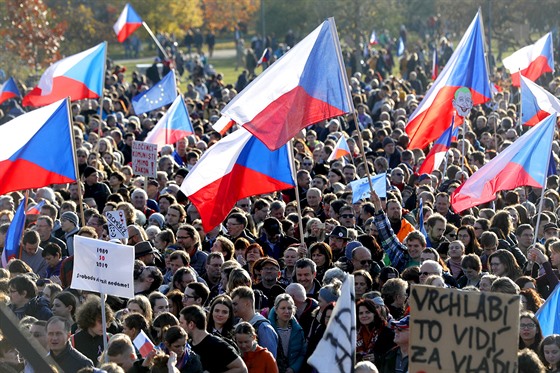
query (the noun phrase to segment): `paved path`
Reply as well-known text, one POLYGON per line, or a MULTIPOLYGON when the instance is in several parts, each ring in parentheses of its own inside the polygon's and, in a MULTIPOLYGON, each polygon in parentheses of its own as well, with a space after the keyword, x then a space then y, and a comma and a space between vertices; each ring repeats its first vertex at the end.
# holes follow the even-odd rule
MULTIPOLYGON (((221 50, 215 50, 213 56, 210 60, 217 59, 226 59, 233 58, 237 55, 235 49, 223 49, 221 50)), ((115 61, 116 63, 127 64, 136 64, 151 63, 153 57, 144 57, 146 58, 130 59, 120 59, 115 61)))

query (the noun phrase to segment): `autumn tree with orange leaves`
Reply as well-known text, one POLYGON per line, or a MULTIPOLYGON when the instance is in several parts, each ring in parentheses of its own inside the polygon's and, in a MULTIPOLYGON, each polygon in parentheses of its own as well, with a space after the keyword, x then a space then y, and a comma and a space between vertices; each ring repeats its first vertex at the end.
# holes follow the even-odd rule
POLYGON ((66 25, 57 21, 42 0, 28 0, 24 1, 14 0, 5 0, 1 10, 3 15, 0 27, 0 33, 4 40, 1 51, 3 67, 10 72, 15 72, 25 66, 31 68, 32 72, 39 71, 60 58, 60 50, 66 25))

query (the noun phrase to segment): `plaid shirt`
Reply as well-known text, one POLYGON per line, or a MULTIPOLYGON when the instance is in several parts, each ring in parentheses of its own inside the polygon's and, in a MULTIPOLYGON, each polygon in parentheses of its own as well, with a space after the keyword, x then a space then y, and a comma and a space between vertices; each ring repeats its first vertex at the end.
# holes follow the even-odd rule
POLYGON ((390 260, 392 266, 397 269, 401 274, 404 269, 406 269, 410 258, 407 247, 398 240, 385 213, 383 211, 379 212, 376 212, 374 216, 374 223, 377 229, 381 245, 390 260))

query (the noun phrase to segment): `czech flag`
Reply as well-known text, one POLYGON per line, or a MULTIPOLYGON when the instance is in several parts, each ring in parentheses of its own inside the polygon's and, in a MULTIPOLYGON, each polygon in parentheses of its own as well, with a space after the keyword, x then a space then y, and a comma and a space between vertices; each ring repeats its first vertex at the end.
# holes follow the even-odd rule
POLYGON ((438 76, 438 68, 439 70, 438 59, 437 48, 434 48, 433 56, 432 61, 432 77, 431 75, 432 80, 436 80, 438 76))
POLYGON ((40 210, 45 204, 45 200, 41 200, 40 202, 28 208, 26 212, 26 215, 40 215, 40 210))
MULTIPOLYGON (((409 149, 423 148, 436 139, 445 131, 451 122, 455 110, 452 103, 454 95, 458 88, 465 87, 471 91, 473 105, 481 104, 491 99, 491 93, 485 56, 482 21, 481 16, 478 12, 452 56, 418 107, 411 116, 405 129, 410 138, 409 149)), ((455 122, 457 126, 462 124, 462 117, 455 122)))
POLYGON ((124 8, 113 28, 117 36, 118 41, 122 43, 140 27, 142 26, 142 20, 136 12, 128 2, 124 8))
POLYGON ((0 195, 15 191, 48 186, 52 184, 72 183, 78 179, 74 155, 72 122, 70 118, 68 100, 62 100, 55 103, 19 116, 0 127, 0 195))
POLYGON ((369 44, 370 46, 373 45, 378 44, 378 43, 375 30, 373 30, 370 36, 369 44))
POLYGON ((320 121, 348 113, 354 110, 347 78, 344 66, 334 19, 331 17, 263 72, 225 107, 222 111, 225 123, 231 120, 244 127, 256 136, 272 151, 280 148, 302 129, 320 121))
POLYGON ((333 151, 330 155, 326 162, 328 162, 339 159, 347 155, 351 155, 351 153, 346 139, 344 136, 340 136, 340 137, 333 151))
POLYGON ((431 174, 433 170, 438 169, 441 164, 445 158, 446 154, 450 147, 452 140, 454 129, 454 120, 452 120, 452 124, 434 143, 430 151, 427 155, 424 161, 418 171, 418 174, 431 174))
POLYGON ((520 75, 527 77, 530 81, 535 81, 543 74, 547 72, 554 72, 554 67, 553 50, 552 33, 548 33, 535 43, 531 45, 522 48, 511 55, 503 59, 504 67, 510 72, 513 86, 520 86, 520 75))
POLYGON ((522 124, 529 126, 533 126, 551 114, 557 115, 560 111, 560 102, 558 99, 543 88, 525 77, 521 76, 521 100, 522 124))
POLYGON ((263 52, 263 53, 258 61, 257 66, 259 66, 263 64, 263 63, 267 63, 270 59, 270 50, 269 48, 265 48, 265 49, 263 52))
POLYGON ((418 230, 423 234, 425 238, 428 238, 427 232, 425 228, 424 218, 423 203, 423 199, 421 198, 419 199, 418 212, 418 230))
POLYGON ((144 142, 158 145, 158 152, 165 144, 175 144, 178 140, 194 133, 194 131, 183 97, 178 95, 169 109, 148 134, 144 141, 144 142))
POLYGON ((133 343, 134 345, 138 350, 143 358, 146 358, 150 352, 154 349, 155 346, 143 330, 141 330, 137 337, 134 339, 133 343))
POLYGON ((4 103, 6 101, 12 98, 21 97, 21 95, 16 83, 12 76, 9 79, 0 86, 0 104, 4 103))
POLYGON ((23 106, 31 106, 36 107, 48 105, 70 96, 71 101, 92 98, 98 98, 103 94, 104 78, 104 72, 106 53, 106 43, 104 42, 96 46, 87 50, 63 59, 53 64, 43 73, 37 86, 29 94, 25 96, 22 102, 23 106))
POLYGON ((25 224, 25 198, 20 201, 20 202, 13 219, 10 224, 6 233, 4 245, 4 249, 2 253, 1 259, 2 265, 5 269, 10 260, 15 258, 19 258, 19 254, 20 242, 25 224))
POLYGON ((451 203, 454 210, 458 213, 474 206, 494 200, 497 192, 505 190, 512 190, 520 186, 530 186, 544 189, 549 167, 549 161, 556 124, 556 116, 549 116, 532 128, 492 160, 477 171, 463 184, 451 194, 451 203))
POLYGON ((137 115, 154 110, 172 103, 177 96, 176 80, 174 70, 171 70, 160 82, 156 83, 148 90, 133 97, 132 104, 134 111, 137 115))
POLYGON ((181 190, 196 207, 201 217, 204 228, 209 231, 221 223, 238 200, 251 196, 292 188, 296 185, 293 176, 291 155, 286 145, 275 151, 271 151, 257 138, 241 127, 236 131, 222 139, 206 151, 182 183, 181 190))

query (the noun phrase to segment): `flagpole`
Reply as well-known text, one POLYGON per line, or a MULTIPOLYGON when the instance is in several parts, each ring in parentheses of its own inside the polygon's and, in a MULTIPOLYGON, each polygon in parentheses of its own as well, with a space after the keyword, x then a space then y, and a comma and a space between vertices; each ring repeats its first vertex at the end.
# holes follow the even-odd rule
POLYGON ((24 209, 24 216, 25 214, 24 221, 24 226, 21 232, 18 242, 19 242, 19 246, 18 259, 21 259, 22 255, 22 252, 23 248, 21 242, 24 232, 26 228, 26 223, 27 215, 26 213, 28 204, 29 194, 29 190, 28 188, 25 192, 24 209))
MULTIPOLYGON (((101 94, 99 98, 100 116, 100 123, 98 127, 98 135, 100 140, 102 136, 103 108, 103 103, 104 93, 105 83, 107 68, 107 50, 108 46, 106 41, 104 41, 105 47, 104 45, 105 53, 104 59, 103 76, 103 80, 102 85, 101 94)), ((99 141, 98 139, 98 143, 99 145, 99 141)))
POLYGON ((104 362, 106 363, 110 362, 108 360, 109 357, 107 353, 108 347, 107 325, 106 318, 106 309, 105 311, 106 306, 105 304, 106 294, 102 292, 100 293, 101 305, 101 313, 103 333, 102 335, 103 337, 103 344, 104 358, 104 362))
POLYGON ((303 246, 305 244, 304 237, 304 231, 303 227, 302 216, 301 203, 299 193, 299 188, 297 180, 296 167, 294 153, 293 141, 291 140, 289 141, 290 147, 289 145, 290 156, 292 164, 292 175, 295 182, 295 192, 297 205, 296 206, 298 214, 298 222, 300 237, 300 241, 303 246))
POLYGON ((351 108, 358 135, 358 146, 361 153, 366 171, 370 192, 373 196, 374 190, 373 185, 371 179, 371 173, 370 173, 363 145, 363 140, 361 132, 359 127, 359 123, 354 106, 354 104, 351 98, 352 96, 349 90, 350 84, 349 86, 348 77, 344 67, 342 56, 341 49, 338 37, 336 33, 336 26, 333 18, 332 17, 327 20, 332 24, 331 31, 333 39, 337 48, 337 54, 338 63, 345 85, 347 92, 346 96, 348 101, 347 104, 351 108))
POLYGON ((165 51, 163 47, 157 39, 154 34, 145 21, 143 21, 142 24, 147 31, 150 35, 162 53, 166 60, 169 60, 169 57, 165 51))
POLYGON ((541 194, 538 211, 537 214, 537 219, 535 228, 535 232, 534 236, 533 245, 538 241, 538 233, 539 227, 543 206, 544 195, 545 193, 547 182, 547 178, 545 178, 545 182, 542 189, 541 194))
MULTIPOLYGON (((466 154, 465 153, 466 131, 466 119, 467 118, 463 117, 463 129, 462 138, 462 153, 461 164, 461 168, 462 174, 464 171, 466 154)), ((453 115, 455 116, 455 112, 453 115)))
MULTIPOLYGON (((519 91, 519 112, 518 125, 521 130, 522 127, 522 93, 521 84, 520 82, 519 91)), ((519 68, 519 78, 521 82, 521 73, 519 68)))
POLYGON ((78 163, 76 155, 76 147, 73 128, 71 112, 70 103, 70 97, 66 97, 67 102, 68 120, 71 137, 72 148, 73 152, 75 174, 76 176, 76 181, 78 189, 79 205, 80 217, 82 222, 82 226, 86 225, 83 204, 83 198, 82 194, 83 194, 81 182, 78 167, 78 163))

